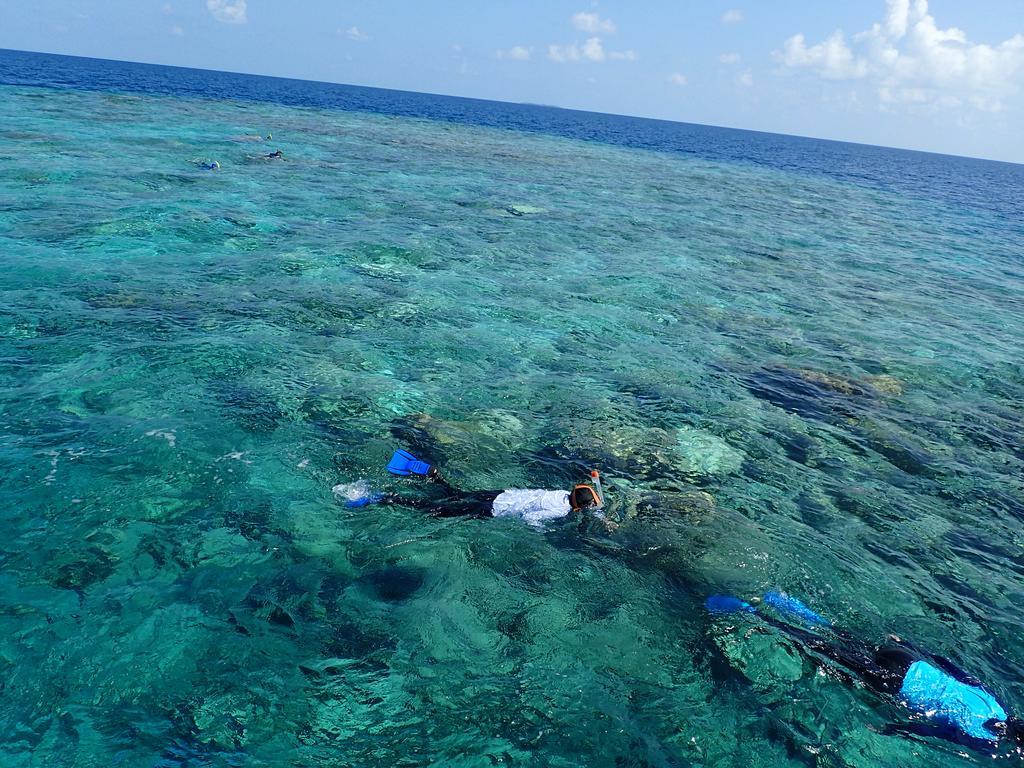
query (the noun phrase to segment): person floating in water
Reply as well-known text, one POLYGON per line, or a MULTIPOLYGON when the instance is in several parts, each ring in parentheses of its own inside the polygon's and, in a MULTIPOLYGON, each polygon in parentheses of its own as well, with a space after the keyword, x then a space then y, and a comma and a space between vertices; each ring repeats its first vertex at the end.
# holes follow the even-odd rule
POLYGON ((923 651, 895 636, 890 636, 888 642, 875 646, 856 640, 846 632, 831 627, 831 623, 798 600, 783 593, 771 592, 764 596, 763 603, 779 615, 817 629, 827 629, 834 639, 780 620, 733 596, 718 595, 707 598, 706 607, 711 614, 750 614, 794 639, 812 661, 832 669, 849 682, 859 682, 875 694, 897 702, 912 712, 913 720, 888 726, 883 733, 936 737, 979 750, 990 750, 1002 743, 1024 745, 1024 720, 1008 715, 1001 703, 981 682, 946 658, 923 651))
POLYGON ((275 151, 264 156, 268 159, 283 159, 283 153, 280 149, 275 151))
POLYGON ((517 517, 534 526, 580 513, 596 518, 609 527, 615 526, 603 516, 599 474, 591 473, 596 485, 578 484, 570 491, 558 490, 514 489, 487 491, 464 491, 449 484, 436 468, 403 450, 397 450, 386 467, 391 474, 404 477, 421 477, 426 479, 431 492, 425 496, 408 496, 390 493, 373 493, 364 481, 335 487, 335 494, 345 497, 347 507, 360 507, 372 504, 389 504, 427 510, 435 517, 450 517, 461 516, 482 518, 499 517, 517 517))

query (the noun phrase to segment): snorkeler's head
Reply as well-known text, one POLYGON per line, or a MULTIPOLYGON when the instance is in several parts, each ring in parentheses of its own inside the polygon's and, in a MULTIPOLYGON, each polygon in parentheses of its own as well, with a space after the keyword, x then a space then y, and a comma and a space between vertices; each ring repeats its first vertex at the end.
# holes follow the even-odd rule
POLYGON ((1012 716, 1007 718, 1002 728, 1002 735, 1006 740, 1020 744, 1024 744, 1024 720, 1012 716))
POLYGON ((985 727, 990 731, 995 733, 1000 741, 1020 744, 1024 744, 1024 720, 1010 716, 1004 721, 992 719, 985 723, 985 727))
POLYGON ((569 495, 569 502, 573 511, 576 512, 600 506, 600 501, 594 488, 588 485, 580 484, 574 487, 569 495))

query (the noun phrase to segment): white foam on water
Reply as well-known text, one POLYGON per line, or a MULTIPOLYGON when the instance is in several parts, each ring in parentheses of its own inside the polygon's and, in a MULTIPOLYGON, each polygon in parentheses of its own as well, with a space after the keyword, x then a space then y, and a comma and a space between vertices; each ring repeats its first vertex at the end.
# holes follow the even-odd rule
POLYGON ((56 479, 58 463, 60 452, 58 451, 51 451, 47 454, 51 456, 51 469, 43 481, 45 485, 52 485, 56 479))
POLYGON ((165 439, 171 448, 176 448, 176 429, 163 430, 161 429, 154 429, 144 433, 148 437, 155 437, 165 439))
POLYGON ((356 501, 371 495, 371 490, 368 481, 364 479, 351 483, 344 483, 333 486, 332 491, 335 496, 348 501, 356 501))
POLYGON ((214 461, 219 462, 229 460, 240 461, 245 464, 251 465, 253 461, 244 459, 245 452, 237 451, 231 451, 219 457, 214 461))

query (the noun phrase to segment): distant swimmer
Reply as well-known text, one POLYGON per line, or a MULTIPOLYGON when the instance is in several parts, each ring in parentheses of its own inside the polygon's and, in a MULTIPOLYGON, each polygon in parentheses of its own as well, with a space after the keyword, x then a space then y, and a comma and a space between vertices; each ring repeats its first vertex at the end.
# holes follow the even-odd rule
POLYGON ((206 170, 218 170, 222 167, 219 162, 215 160, 211 161, 207 160, 197 160, 193 161, 195 165, 201 169, 206 170))
POLYGON ((855 640, 847 632, 833 628, 830 622, 797 599, 783 593, 768 592, 762 604, 784 619, 780 620, 745 601, 729 595, 715 595, 707 599, 706 606, 712 615, 748 614, 783 633, 796 642, 809 659, 851 683, 858 682, 871 692, 902 705, 913 715, 909 722, 889 725, 883 733, 939 738, 980 750, 990 750, 1000 744, 1024 745, 1024 720, 1008 715, 993 693, 981 682, 946 658, 926 652, 895 636, 890 636, 887 643, 875 646, 855 640), (790 621, 795 621, 815 631, 794 626, 790 621))
POLYGON ((269 153, 266 156, 267 159, 283 159, 284 156, 282 150, 276 150, 275 152, 269 153))
POLYGON ((403 450, 397 450, 386 467, 391 474, 404 477, 415 476, 426 478, 432 492, 425 496, 406 496, 373 492, 364 481, 335 487, 335 494, 345 498, 346 507, 359 507, 375 504, 387 504, 422 509, 437 517, 515 517, 535 526, 551 521, 567 518, 571 515, 582 514, 604 521, 607 527, 614 527, 604 516, 599 474, 591 473, 595 485, 578 484, 571 490, 512 489, 485 491, 464 491, 449 484, 436 468, 403 450))

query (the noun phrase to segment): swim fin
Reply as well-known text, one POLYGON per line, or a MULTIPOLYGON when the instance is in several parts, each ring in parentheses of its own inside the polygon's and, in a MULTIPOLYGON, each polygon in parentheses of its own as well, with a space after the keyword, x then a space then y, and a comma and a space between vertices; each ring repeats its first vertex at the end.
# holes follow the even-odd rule
POLYGON ((367 481, 363 479, 352 483, 335 485, 332 490, 335 496, 344 500, 345 507, 358 508, 377 503, 385 498, 384 494, 371 488, 367 481))
POLYGON ((431 469, 431 465, 418 459, 408 452, 400 449, 395 451, 386 468, 392 474, 402 476, 416 475, 423 476, 427 476, 431 469))
POLYGON ((791 617, 810 625, 819 626, 830 626, 831 622, 811 609, 801 601, 783 592, 771 591, 763 595, 763 604, 770 606, 782 615, 791 617))
POLYGON ((358 508, 374 504, 380 501, 384 498, 383 494, 375 493, 366 496, 346 501, 345 506, 351 508, 358 508))

